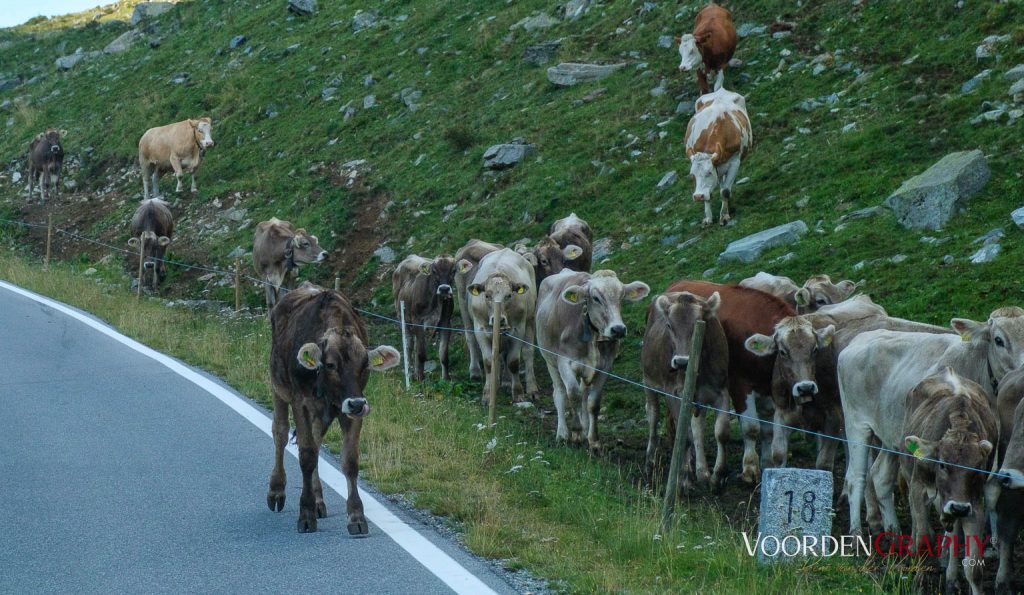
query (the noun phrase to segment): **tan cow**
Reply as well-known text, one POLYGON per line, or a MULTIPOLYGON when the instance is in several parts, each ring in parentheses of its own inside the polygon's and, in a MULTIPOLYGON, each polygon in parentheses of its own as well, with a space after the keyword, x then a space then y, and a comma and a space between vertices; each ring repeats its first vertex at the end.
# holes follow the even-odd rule
POLYGON ((298 267, 303 264, 322 262, 328 254, 320 247, 317 237, 309 234, 303 229, 295 229, 290 222, 272 218, 258 224, 255 232, 253 254, 254 271, 265 281, 264 286, 268 310, 273 309, 279 298, 282 288, 287 289, 296 276, 298 267))
POLYGON ((927 509, 932 505, 938 510, 945 530, 969 545, 964 553, 951 548, 946 573, 946 592, 955 591, 959 567, 963 566, 973 595, 981 595, 981 569, 978 565, 982 552, 983 535, 985 528, 985 507, 983 491, 993 459, 994 450, 992 441, 997 439, 999 428, 985 390, 976 383, 957 374, 948 366, 937 373, 927 377, 911 390, 906 403, 906 414, 903 421, 904 447, 914 457, 900 457, 901 476, 909 485, 909 498, 915 543, 933 535, 927 509), (958 560, 961 552, 972 562, 958 560))
POLYGON ((413 254, 401 261, 392 275, 392 286, 397 316, 401 316, 403 301, 406 322, 411 325, 408 331, 410 343, 407 353, 415 353, 413 378, 418 381, 424 380, 424 363, 427 357, 427 333, 435 329, 426 327, 442 327, 435 330, 440 342, 438 348, 443 380, 450 380, 449 365, 449 339, 454 296, 452 287, 455 273, 455 260, 450 256, 442 255, 432 260, 413 254))
POLYGON ((712 191, 721 184, 722 205, 719 221, 723 226, 730 220, 729 205, 732 187, 738 174, 741 162, 751 148, 753 140, 750 123, 743 96, 725 89, 721 89, 702 96, 695 103, 696 112, 689 122, 685 139, 686 154, 691 163, 690 175, 695 181, 694 202, 704 202, 705 214, 702 224, 706 227, 712 224, 710 200, 712 191))
POLYGON ((995 496, 997 503, 995 507, 996 516, 993 531, 998 537, 999 567, 996 579, 996 593, 1017 593, 1020 589, 1014 590, 1012 582, 1017 575, 1013 572, 1015 542, 1024 523, 1024 368, 1020 368, 1006 375, 1000 383, 996 411, 1000 426, 999 454, 998 459, 1001 463, 998 492, 995 496))
POLYGON ((478 343, 473 330, 472 318, 470 313, 468 288, 472 281, 481 259, 489 253, 501 250, 504 246, 472 238, 468 243, 457 251, 454 256, 456 263, 456 271, 454 279, 460 310, 469 357, 470 380, 479 380, 483 378, 482 359, 478 343))
POLYGON ((168 170, 173 170, 177 183, 175 192, 182 192, 182 176, 185 171, 191 174, 191 192, 196 194, 197 190, 195 175, 200 166, 206 150, 215 146, 211 135, 212 123, 210 117, 196 118, 148 129, 139 141, 139 162, 142 174, 145 200, 149 198, 151 181, 153 196, 160 197, 159 178, 162 173, 168 170))
POLYGON ((753 277, 746 278, 739 283, 740 286, 756 289, 772 294, 784 300, 800 314, 804 314, 816 311, 823 306, 840 302, 850 297, 857 286, 855 282, 848 280, 833 283, 828 275, 821 274, 813 276, 807 279, 802 287, 798 287, 789 277, 773 275, 765 272, 759 272, 753 277))
MULTIPOLYGON (((689 425, 690 434, 683 460, 689 461, 689 447, 693 445, 696 479, 716 489, 722 484, 726 476, 725 448, 730 439, 729 413, 730 399, 728 388, 729 346, 717 312, 722 301, 717 291, 706 299, 685 291, 660 294, 648 309, 646 329, 641 356, 644 385, 678 396, 682 394, 685 375, 690 359, 690 349, 696 321, 703 320, 706 325, 693 403, 717 407, 715 430, 717 453, 713 472, 709 476, 704 448, 704 408, 695 407, 689 425)), ((686 420, 678 420, 679 399, 664 396, 653 390, 646 389, 646 408, 648 424, 647 466, 652 468, 657 446, 657 430, 660 416, 659 403, 665 400, 677 431, 687 431, 686 420)), ((683 489, 688 489, 691 483, 688 462, 683 479, 683 489)))
POLYGON ((582 251, 578 258, 570 258, 565 267, 575 271, 589 272, 592 265, 592 232, 588 223, 573 212, 568 216, 555 221, 550 227, 548 235, 563 251, 571 246, 578 246, 582 251))

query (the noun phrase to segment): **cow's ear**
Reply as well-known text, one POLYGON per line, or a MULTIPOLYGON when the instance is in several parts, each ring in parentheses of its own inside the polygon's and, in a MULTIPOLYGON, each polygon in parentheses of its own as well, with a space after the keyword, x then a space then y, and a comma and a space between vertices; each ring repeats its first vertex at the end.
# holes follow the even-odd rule
POLYGON ((290 243, 293 248, 295 248, 299 247, 301 239, 300 240, 300 235, 296 234, 291 239, 290 243))
POLYGON ((480 284, 474 284, 469 286, 468 291, 473 296, 478 296, 484 292, 484 287, 480 284))
POLYGON ((850 280, 844 280, 839 283, 835 285, 840 291, 844 297, 843 299, 847 298, 856 290, 857 284, 850 280))
POLYGON ((384 345, 371 350, 368 355, 369 366, 370 370, 380 372, 396 366, 400 363, 401 357, 400 353, 394 348, 390 346, 384 345))
POLYGON ((967 319, 955 318, 951 320, 951 327, 959 334, 964 342, 969 342, 975 337, 987 330, 988 325, 967 319))
POLYGON ((187 121, 191 127, 195 128, 197 127, 199 122, 197 120, 189 119, 187 121))
POLYGON ((535 254, 532 251, 522 254, 523 258, 532 266, 534 267, 538 266, 538 260, 535 254))
POLYGON ((982 440, 979 442, 979 446, 982 451, 983 455, 986 459, 991 454, 993 447, 992 443, 987 440, 982 440))
POLYGON ((513 250, 520 255, 524 255, 530 252, 529 246, 519 243, 514 246, 513 250))
POLYGON ((578 304, 582 301, 583 297, 584 288, 578 285, 572 285, 563 290, 561 297, 564 302, 574 305, 578 304))
POLYGON ((169 237, 165 236, 160 236, 158 239, 158 244, 163 247, 166 247, 170 242, 171 241, 169 237))
POLYGON ((420 265, 419 270, 420 274, 427 275, 431 274, 430 273, 430 268, 431 264, 429 262, 425 262, 420 265))
POLYGON ((910 435, 905 437, 905 448, 910 454, 919 459, 932 458, 936 443, 928 440, 922 439, 915 435, 910 435))
POLYGON ((297 354, 297 359, 300 365, 309 370, 318 370, 322 364, 322 352, 319 346, 314 343, 307 343, 301 346, 297 354))
POLYGON ((127 241, 127 245, 132 248, 138 248, 140 240, 136 237, 132 237, 127 241))
POLYGON ((704 319, 707 320, 712 319, 717 317, 717 313, 721 303, 721 298, 719 292, 715 291, 705 302, 704 311, 704 319))
POLYGON ((754 334, 747 338, 744 344, 747 350, 757 356, 764 357, 774 354, 776 349, 774 338, 763 334, 754 334))
POLYGON ((59 132, 59 134, 62 138, 66 136, 68 133, 69 132, 65 129, 61 129, 57 132, 59 132))
POLYGON ((835 325, 830 325, 822 329, 815 331, 817 338, 818 346, 822 348, 828 347, 832 342, 835 330, 835 325))
POLYGON ((655 308, 661 312, 667 317, 673 304, 673 300, 668 296, 664 294, 660 294, 654 301, 655 308))
POLYGON ((796 305, 802 307, 807 306, 810 302, 810 291, 806 288, 801 288, 795 293, 794 298, 796 305))
POLYGON ((462 259, 456 264, 457 269, 460 274, 465 274, 469 272, 474 266, 471 262, 466 259, 462 259))
POLYGON ((716 151, 711 154, 710 160, 713 164, 718 157, 720 152, 716 151))
POLYGON ((627 301, 635 302, 643 299, 650 293, 650 288, 647 284, 640 281, 635 281, 624 286, 624 296, 627 301))
POLYGON ((563 255, 565 259, 570 261, 575 260, 580 257, 583 253, 583 249, 581 247, 574 244, 568 244, 563 250, 563 255))

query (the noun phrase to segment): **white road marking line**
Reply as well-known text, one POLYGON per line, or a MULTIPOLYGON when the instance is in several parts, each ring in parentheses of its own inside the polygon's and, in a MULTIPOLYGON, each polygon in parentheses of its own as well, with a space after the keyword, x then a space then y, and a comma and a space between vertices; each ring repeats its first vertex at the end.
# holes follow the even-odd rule
MULTIPOLYGON (((414 529, 402 521, 376 499, 364 492, 361 496, 367 518, 427 569, 458 594, 485 594, 496 593, 490 587, 414 529)), ((0 287, 49 307, 77 320, 139 353, 151 358, 212 395, 242 416, 270 437, 272 433, 272 420, 246 400, 181 363, 120 333, 103 323, 82 314, 64 304, 0 280, 0 287)), ((321 456, 318 466, 321 482, 332 488, 344 499, 347 493, 347 481, 342 473, 321 456)), ((288 451, 298 459, 297 447, 289 444, 288 451)))

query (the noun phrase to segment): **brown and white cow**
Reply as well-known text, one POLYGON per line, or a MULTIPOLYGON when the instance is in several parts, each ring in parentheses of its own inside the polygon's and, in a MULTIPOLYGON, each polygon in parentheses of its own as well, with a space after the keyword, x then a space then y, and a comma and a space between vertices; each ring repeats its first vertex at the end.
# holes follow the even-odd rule
POLYGON ((999 567, 996 579, 996 593, 1017 593, 1020 589, 1014 590, 1013 580, 1019 577, 1013 572, 1015 542, 1024 523, 1024 367, 1008 373, 1000 383, 996 411, 1000 426, 999 454, 998 459, 1001 463, 997 501, 995 508, 997 521, 993 530, 998 535, 999 567))
POLYGON ((690 176, 695 180, 694 202, 704 202, 705 215, 702 224, 706 227, 712 223, 710 200, 712 191, 720 184, 722 201, 719 222, 724 226, 730 219, 729 204, 732 188, 738 174, 741 162, 752 146, 753 137, 744 99, 741 95, 724 89, 720 89, 712 93, 701 96, 696 102, 696 112, 690 120, 687 129, 685 141, 686 154, 691 163, 690 176))
POLYGON ((711 90, 708 83, 708 73, 713 71, 717 73, 714 87, 716 91, 724 85, 724 71, 736 50, 737 36, 730 11, 716 4, 711 1, 696 17, 693 33, 676 38, 681 61, 678 70, 685 72, 695 70, 699 87, 702 94, 706 94, 711 90))
MULTIPOLYGON (((534 323, 537 297, 533 266, 525 257, 510 249, 504 248, 485 255, 474 269, 473 279, 468 288, 468 301, 474 335, 483 361, 489 363, 492 355, 492 325, 495 314, 495 303, 503 304, 499 328, 515 337, 502 337, 499 342, 499 359, 511 378, 513 402, 525 400, 519 373, 522 364, 526 378, 526 395, 534 395, 538 392, 533 363, 533 345, 535 341, 534 323)), ((501 382, 501 378, 492 378, 489 364, 485 369, 485 384, 481 400, 486 403, 492 382, 501 382)), ((461 259, 457 264, 458 270, 463 271, 469 264, 461 259)))
POLYGON ((412 344, 406 353, 416 353, 413 376, 416 381, 424 380, 424 363, 427 357, 427 341, 428 327, 442 327, 435 330, 439 340, 439 356, 443 379, 450 380, 449 365, 449 346, 451 321, 454 305, 454 291, 455 261, 451 256, 441 255, 431 261, 414 254, 401 261, 392 275, 392 284, 396 313, 401 316, 401 303, 405 302, 405 321, 410 325, 409 332, 412 344))
POLYGON ((478 342, 473 329, 473 323, 469 305, 469 285, 471 284, 480 260, 489 253, 501 250, 504 246, 472 238, 468 243, 457 251, 454 256, 456 262, 455 285, 458 296, 460 311, 469 358, 469 372, 471 380, 479 380, 483 378, 483 365, 478 342))
MULTIPOLYGON (((641 356, 644 385, 677 396, 682 394, 685 375, 691 356, 690 350, 695 324, 700 319, 706 323, 693 403, 717 407, 715 427, 717 450, 714 471, 709 475, 704 448, 704 407, 695 407, 688 427, 678 419, 680 401, 646 388, 646 410, 649 429, 646 460, 649 469, 653 467, 658 442, 657 431, 660 416, 659 403, 664 400, 675 423, 675 431, 690 431, 683 460, 689 461, 689 447, 693 444, 696 479, 716 489, 723 483, 726 475, 725 446, 730 441, 728 375, 729 356, 727 340, 717 313, 722 300, 717 291, 705 299, 688 292, 668 292, 658 296, 649 308, 641 356)), ((682 482, 685 490, 690 484, 689 464, 682 482)))
POLYGON ((371 371, 382 371, 398 365, 400 353, 390 346, 369 347, 365 325, 346 298, 339 292, 327 290, 307 282, 285 295, 270 316, 272 335, 270 366, 273 412, 272 430, 275 446, 274 466, 270 478, 266 504, 273 511, 281 512, 284 506, 286 478, 283 462, 283 453, 288 441, 289 408, 293 413, 302 479, 297 530, 304 533, 317 531, 317 520, 327 514, 317 468, 323 436, 336 418, 343 436, 341 457, 342 469, 348 484, 347 509, 349 534, 367 535, 368 528, 357 486, 359 463, 359 439, 363 418, 371 411, 364 392, 371 371))
POLYGON ((802 287, 798 287, 789 277, 773 275, 765 272, 759 272, 754 276, 742 280, 738 285, 770 293, 783 299, 800 314, 804 314, 816 311, 823 306, 841 302, 850 297, 857 286, 855 282, 848 280, 833 283, 828 275, 821 274, 813 276, 807 279, 802 287))
MULTIPOLYGON (((1024 310, 1016 307, 1005 307, 993 311, 986 323, 959 318, 952 319, 951 326, 960 335, 874 330, 857 335, 838 357, 838 381, 849 448, 846 478, 850 510, 850 530, 852 534, 861 534, 863 494, 868 471, 869 449, 864 445, 876 442, 889 449, 899 449, 904 442, 903 421, 905 417, 906 395, 922 380, 948 366, 959 375, 980 385, 992 407, 995 403, 997 385, 1008 372, 1024 364, 1024 310)), ((871 479, 881 512, 884 531, 898 533, 899 525, 893 500, 898 465, 894 454, 880 451, 871 467, 871 479)))
POLYGON ((973 595, 981 595, 981 569, 977 564, 981 557, 985 520, 984 488, 994 457, 993 441, 997 440, 999 428, 986 391, 976 383, 959 375, 950 368, 946 367, 938 372, 925 378, 911 390, 906 400, 906 414, 903 421, 904 447, 914 457, 900 457, 901 476, 909 485, 909 498, 915 543, 920 543, 921 538, 933 535, 928 510, 932 504, 939 512, 945 530, 969 545, 965 554, 973 562, 961 564, 958 553, 954 547, 948 558, 946 577, 947 591, 955 591, 959 567, 963 565, 973 595))
POLYGON ((37 135, 29 144, 27 160, 28 164, 28 198, 30 202, 34 191, 35 184, 39 183, 41 200, 43 204, 47 199, 51 186, 59 197, 60 191, 60 180, 64 155, 61 138, 67 134, 66 130, 49 129, 37 135))
MULTIPOLYGON (((173 236, 174 226, 174 220, 167 203, 159 199, 148 199, 141 202, 133 216, 130 225, 130 238, 127 244, 138 251, 141 243, 145 243, 140 247, 143 251, 143 277, 137 281, 144 286, 146 273, 152 271, 152 279, 151 286, 154 291, 166 275, 164 256, 173 236)), ((134 270, 139 270, 137 265, 134 270)))
POLYGON ((613 271, 603 270, 592 273, 564 270, 543 280, 538 291, 536 322, 536 336, 553 385, 553 397, 557 412, 556 440, 568 441, 570 437, 569 427, 566 423, 567 404, 571 411, 572 441, 581 443, 585 435, 591 451, 599 451, 601 447, 597 424, 600 413, 602 391, 607 375, 598 371, 610 371, 627 331, 620 312, 623 301, 636 302, 647 296, 650 290, 648 285, 638 280, 624 285, 613 271))
POLYGON ((772 387, 775 356, 759 357, 747 350, 744 343, 753 334, 772 334, 777 321, 795 315, 795 311, 778 297, 756 290, 732 285, 724 285, 701 281, 681 281, 669 286, 668 292, 688 292, 707 299, 714 293, 719 293, 721 301, 718 311, 718 318, 725 333, 729 356, 728 369, 728 385, 733 408, 739 415, 744 444, 742 480, 748 483, 759 481, 760 473, 756 444, 759 434, 762 441, 761 466, 769 465, 770 426, 759 421, 772 415, 772 387))
POLYGON ((286 290, 293 279, 297 276, 297 269, 302 264, 322 262, 328 254, 320 247, 317 237, 309 234, 303 229, 296 229, 290 222, 272 218, 258 224, 254 236, 253 261, 256 273, 265 280, 264 287, 268 311, 272 309, 278 301, 282 287, 286 290))
POLYGON ((160 196, 159 177, 164 171, 173 170, 177 183, 175 192, 182 192, 182 176, 185 171, 191 174, 191 192, 196 194, 197 190, 195 175, 201 164, 206 151, 214 146, 212 135, 212 121, 208 116, 197 119, 190 119, 163 126, 151 128, 144 133, 139 142, 139 162, 143 180, 144 198, 149 198, 151 181, 153 196, 160 196))

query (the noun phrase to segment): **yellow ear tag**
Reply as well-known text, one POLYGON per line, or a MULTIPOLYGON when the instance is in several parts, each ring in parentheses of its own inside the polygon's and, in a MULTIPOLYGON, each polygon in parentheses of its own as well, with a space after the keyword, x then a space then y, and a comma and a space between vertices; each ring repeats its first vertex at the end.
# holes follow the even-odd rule
POLYGON ((470 289, 470 293, 474 296, 478 296, 480 292, 479 293, 479 289, 475 287, 474 287, 470 289))
POLYGON ((307 351, 302 354, 303 360, 309 367, 313 368, 317 367, 315 358, 307 351))
POLYGON ((914 456, 919 459, 923 459, 925 458, 922 451, 920 450, 919 445, 916 441, 908 441, 907 446, 910 453, 914 456))
POLYGON ((525 293, 525 287, 522 287, 522 286, 518 288, 516 292, 517 294, 521 294, 525 293))
POLYGON ((577 303, 578 301, 578 294, 575 292, 571 292, 566 294, 566 298, 572 303, 577 303))
POLYGON ((376 366, 380 366, 384 364, 385 360, 383 356, 378 354, 374 356, 371 360, 371 365, 376 366))
POLYGON ((962 332, 960 336, 961 336, 961 340, 964 342, 969 342, 971 341, 971 337, 970 333, 966 332, 962 332))
POLYGON ((831 345, 833 338, 833 336, 828 336, 824 341, 823 343, 826 347, 831 345))

